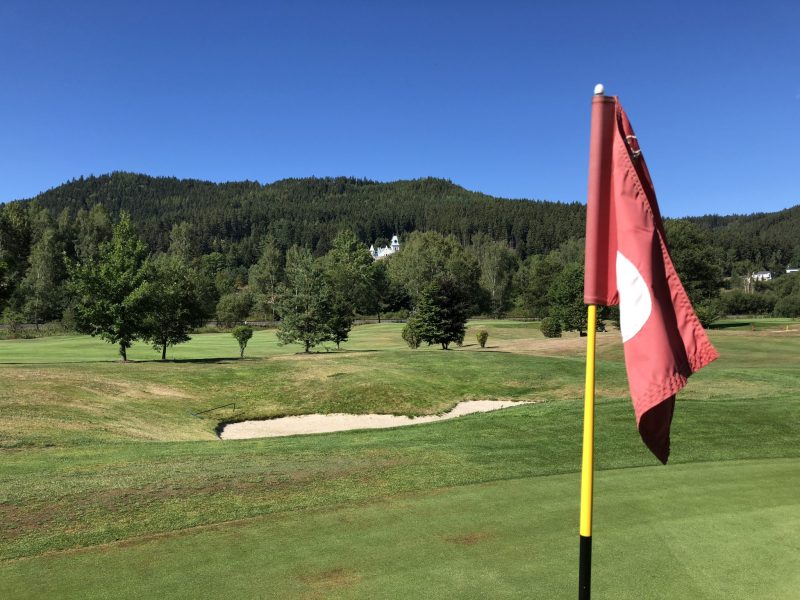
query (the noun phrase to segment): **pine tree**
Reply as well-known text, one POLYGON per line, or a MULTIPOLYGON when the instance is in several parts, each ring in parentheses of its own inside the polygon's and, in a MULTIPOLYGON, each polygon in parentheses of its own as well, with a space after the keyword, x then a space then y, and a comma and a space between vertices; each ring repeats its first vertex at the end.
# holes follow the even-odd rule
POLYGON ((469 304, 459 291, 458 287, 451 281, 447 279, 442 279, 427 286, 421 291, 412 313, 407 322, 408 331, 405 335, 430 344, 440 344, 443 350, 447 350, 452 342, 460 343, 464 340, 469 304))
POLYGON ((25 296, 24 313, 27 319, 36 324, 37 328, 40 322, 59 318, 63 307, 63 291, 62 284, 65 274, 63 251, 55 230, 47 227, 33 246, 29 260, 29 267, 21 286, 21 290, 25 296))

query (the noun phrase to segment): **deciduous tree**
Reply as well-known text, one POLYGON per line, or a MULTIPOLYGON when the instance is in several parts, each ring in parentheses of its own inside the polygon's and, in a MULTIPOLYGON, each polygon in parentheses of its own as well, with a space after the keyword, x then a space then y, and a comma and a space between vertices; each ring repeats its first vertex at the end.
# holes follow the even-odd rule
POLYGON ((331 290, 322 270, 316 262, 307 248, 294 246, 287 251, 286 264, 286 284, 279 296, 276 308, 280 318, 277 334, 280 343, 287 344, 298 342, 304 345, 304 352, 309 352, 311 348, 331 338, 330 325, 333 300, 331 290))
POLYGON ((203 309, 195 272, 187 265, 179 254, 161 254, 154 259, 151 275, 139 289, 145 309, 145 313, 142 324, 142 339, 150 343, 154 349, 161 351, 161 359, 165 361, 167 348, 190 340, 190 332, 204 323, 206 316, 203 309))
POLYGON ((136 234, 128 214, 122 212, 119 222, 114 226, 111 240, 101 244, 98 258, 70 264, 71 291, 75 298, 75 317, 78 330, 93 336, 97 335, 109 342, 118 344, 122 361, 127 361, 127 351, 142 332, 142 323, 145 316, 145 296, 141 289, 149 274, 148 249, 136 234))

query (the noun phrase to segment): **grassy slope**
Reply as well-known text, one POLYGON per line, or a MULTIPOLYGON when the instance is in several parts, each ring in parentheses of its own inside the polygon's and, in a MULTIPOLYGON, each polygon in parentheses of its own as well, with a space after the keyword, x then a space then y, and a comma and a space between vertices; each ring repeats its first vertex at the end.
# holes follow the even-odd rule
MULTIPOLYGON (((274 344, 268 331, 251 341, 251 361, 116 364, 85 362, 112 348, 89 339, 37 339, 37 350, 26 358, 53 361, 46 366, 11 364, 0 366, 0 376, 15 383, 0 390, 0 429, 6 449, 0 472, 0 557, 17 557, 232 520, 269 515, 268 520, 252 522, 256 529, 309 515, 303 508, 323 511, 313 518, 327 519, 327 507, 357 505, 371 511, 370 502, 397 497, 423 502, 433 488, 534 477, 524 484, 538 488, 539 476, 576 471, 579 451, 581 360, 574 356, 581 340, 543 341, 531 325, 491 323, 490 352, 468 347, 456 352, 410 352, 399 345, 396 325, 357 328, 350 352, 298 357, 274 344), (239 417, 336 410, 420 413, 439 411, 469 397, 506 397, 551 400, 541 404, 429 426, 236 443, 202 442, 165 443, 141 440, 210 440, 215 420, 190 418, 188 412, 234 397, 243 404, 239 417)), ((673 463, 800 456, 797 427, 800 404, 791 394, 800 346, 796 333, 724 331, 713 334, 724 358, 697 376, 682 397, 676 414, 673 463)), ((598 468, 653 465, 637 438, 621 381, 621 350, 611 337, 601 345, 598 468)), ((175 352, 186 359, 209 358, 236 344, 226 336, 200 336, 175 352)), ((0 581, 39 568, 55 569, 84 554, 8 562, 0 571, 0 581)), ((0 342, 0 361, 22 363, 31 343, 0 342)), ((210 562, 210 571, 227 568, 209 558, 201 545, 185 557, 210 562)), ((302 533, 293 543, 327 546, 325 539, 302 533)), ((482 501, 493 502, 510 492, 489 485, 482 501)), ((138 561, 119 549, 108 552, 109 560, 138 561)), ((161 579, 164 587, 181 576, 168 568, 161 579)), ((573 503, 572 491, 550 494, 560 502, 573 503)), ((297 590, 328 585, 324 579, 305 581, 297 590)), ((453 505, 462 508, 456 490, 443 494, 453 505)), ((775 495, 769 484, 759 486, 764 497, 775 495)), ((572 518, 559 524, 572 534, 572 518)), ((290 558, 274 568, 290 569, 290 558)), ((479 517, 475 510, 463 518, 479 517)))

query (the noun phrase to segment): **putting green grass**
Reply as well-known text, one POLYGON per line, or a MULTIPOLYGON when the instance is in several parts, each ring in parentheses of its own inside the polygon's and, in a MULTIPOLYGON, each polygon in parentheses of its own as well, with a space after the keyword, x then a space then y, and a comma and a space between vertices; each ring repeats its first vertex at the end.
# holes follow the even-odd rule
MULTIPOLYGON (((149 598, 153 597, 288 598, 330 597, 341 598, 571 598, 576 594, 575 568, 577 493, 575 476, 557 475, 480 484, 400 496, 362 506, 289 514, 199 529, 179 534, 0 564, 0 574, 9 598, 149 598)), ((793 598, 800 587, 796 538, 800 522, 800 489, 796 475, 800 459, 765 461, 741 461, 606 471, 597 475, 597 487, 593 590, 596 597, 634 600, 662 598, 722 599, 793 598)))
MULTIPOLYGON (((464 347, 453 351, 405 349, 396 324, 358 326, 343 350, 304 355, 276 343, 273 331, 257 332, 243 361, 235 359, 236 344, 229 334, 205 334, 175 349, 176 361, 161 362, 145 347, 131 364, 115 363, 113 347, 91 338, 71 337, 0 343, 0 597, 389 597, 574 597, 584 339, 545 340, 534 323, 473 322, 464 347), (219 421, 316 412, 381 412, 416 415, 442 412, 464 399, 530 399, 537 404, 416 427, 222 443, 213 433, 219 421), (491 332, 485 351, 470 341, 481 325, 491 332), (195 417, 190 413, 235 400, 237 405, 195 417)), ((625 387, 621 348, 616 332, 599 337, 594 590, 601 597, 626 598, 790 598, 799 583, 791 567, 796 554, 800 437, 796 366, 800 358, 800 334, 766 328, 716 331, 710 335, 723 357, 694 377, 679 399, 674 425, 671 465, 659 468, 639 440, 625 387)))

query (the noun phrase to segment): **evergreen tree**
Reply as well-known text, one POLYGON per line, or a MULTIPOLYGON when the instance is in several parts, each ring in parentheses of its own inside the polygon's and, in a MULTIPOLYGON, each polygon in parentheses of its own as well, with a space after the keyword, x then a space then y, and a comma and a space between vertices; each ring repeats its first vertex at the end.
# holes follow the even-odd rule
POLYGON ((665 223, 665 230, 671 258, 682 283, 693 305, 697 306, 719 297, 722 281, 722 266, 723 258, 720 248, 710 243, 708 237, 697 225, 685 220, 670 220, 665 223))
POLYGON ((546 256, 539 255, 529 256, 523 263, 517 274, 517 287, 519 291, 518 304, 528 316, 536 318, 543 318, 548 315, 550 307, 549 291, 556 278, 564 268, 556 256, 551 253, 546 256))
POLYGON ((582 263, 573 263, 566 266, 554 280, 548 292, 549 310, 549 316, 559 320, 564 331, 577 331, 582 335, 587 329, 587 312, 583 300, 584 269, 582 263))
POLYGON ((462 297, 455 283, 448 279, 443 279, 427 285, 420 293, 412 313, 407 322, 408 331, 404 332, 404 339, 413 339, 423 341, 430 345, 439 343, 445 351, 453 341, 459 344, 463 342, 469 310, 469 305, 462 297))
POLYGON ((93 336, 98 335, 110 343, 118 344, 122 361, 127 361, 127 351, 141 334, 146 305, 142 288, 148 276, 149 266, 147 247, 136 235, 128 213, 122 213, 119 222, 114 226, 111 240, 100 245, 98 258, 70 265, 71 291, 75 298, 75 317, 78 330, 93 336))
POLYGON ((23 312, 28 320, 38 325, 43 321, 58 319, 63 309, 63 289, 62 284, 65 277, 63 250, 59 242, 56 231, 51 228, 46 228, 32 248, 29 263, 29 267, 21 286, 25 299, 23 312))

